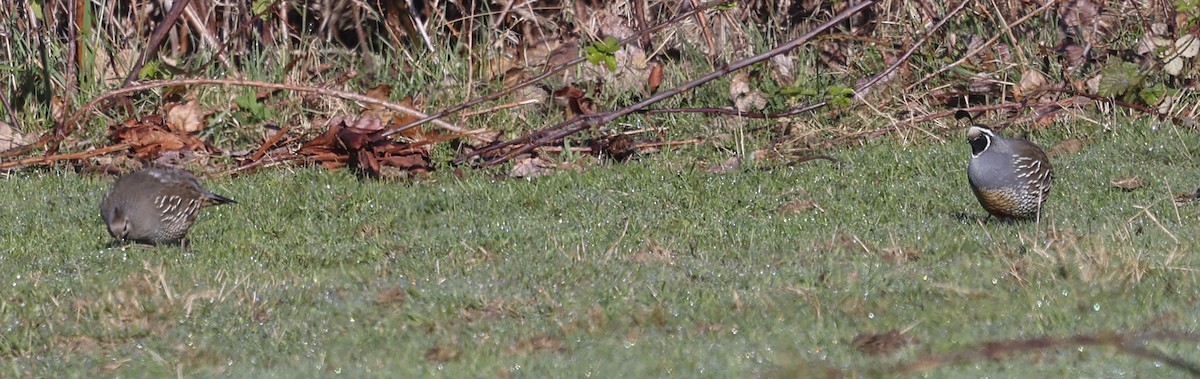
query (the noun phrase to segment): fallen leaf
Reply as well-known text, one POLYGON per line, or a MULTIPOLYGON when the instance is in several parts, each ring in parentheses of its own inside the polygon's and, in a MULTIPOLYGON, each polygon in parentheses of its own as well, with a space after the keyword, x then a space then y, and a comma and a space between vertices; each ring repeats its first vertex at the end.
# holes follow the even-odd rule
POLYGON ((63 120, 66 116, 68 112, 66 99, 60 95, 53 95, 50 102, 51 111, 51 115, 54 120, 63 120))
POLYGON ((1046 78, 1038 71, 1030 69, 1025 71, 1022 75, 1019 84, 1014 89, 1014 94, 1018 100, 1020 100, 1035 90, 1046 85, 1046 78))
POLYGON ((1087 63, 1085 54, 1087 50, 1084 46, 1068 40, 1057 50, 1062 55, 1066 63, 1068 70, 1073 70, 1087 63))
POLYGON ((425 355, 425 359, 428 361, 443 362, 453 361, 458 359, 461 353, 457 349, 442 347, 435 347, 428 350, 425 355))
POLYGON ((1134 175, 1127 175, 1116 178, 1111 181, 1111 185, 1116 188, 1124 190, 1129 191, 1143 187, 1144 185, 1143 181, 1138 176, 1134 175))
POLYGON ((729 89, 730 98, 739 112, 747 112, 760 110, 766 107, 766 99, 762 92, 752 88, 749 82, 749 75, 744 72, 739 72, 732 77, 729 89))
POLYGON ((511 355, 520 354, 522 355, 535 352, 565 352, 564 342, 560 339, 547 336, 539 336, 524 340, 519 342, 505 349, 505 355, 511 355))
POLYGON ((200 109, 196 101, 191 101, 184 103, 166 107, 167 109, 166 123, 170 131, 188 133, 194 133, 203 130, 206 124, 205 119, 207 114, 200 109))
POLYGON ((647 250, 636 253, 628 259, 633 262, 638 263, 650 263, 661 262, 670 265, 674 265, 674 254, 670 251, 653 242, 649 242, 647 250))
POLYGON ((187 133, 170 131, 161 116, 149 116, 139 119, 130 118, 119 124, 110 126, 109 140, 119 143, 124 142, 130 144, 131 148, 137 156, 145 160, 154 160, 158 158, 165 152, 171 151, 186 150, 196 152, 210 152, 212 149, 202 141, 187 133))
POLYGON ((1168 41, 1166 44, 1168 48, 1163 52, 1162 57, 1164 60, 1164 71, 1173 76, 1177 76, 1181 74, 1185 60, 1189 58, 1195 57, 1200 49, 1200 41, 1194 36, 1190 34, 1186 34, 1172 43, 1168 41))
POLYGON ((548 159, 541 157, 526 157, 521 159, 517 160, 509 174, 510 177, 525 178, 529 178, 547 174, 557 170, 557 165, 548 159))
POLYGON ((591 114, 595 112, 595 107, 593 101, 586 96, 586 92, 579 88, 574 86, 568 86, 557 90, 552 95, 556 104, 565 106, 565 118, 572 118, 581 115, 591 114))
POLYGON ((627 134, 620 133, 607 137, 603 137, 590 140, 587 145, 592 153, 598 156, 606 156, 618 161, 625 161, 639 152, 636 142, 627 134))
MULTIPOLYGON (((392 86, 385 84, 380 84, 368 90, 365 94, 367 96, 381 101, 390 102, 391 100, 392 86)), ((381 109, 380 106, 373 104, 369 104, 365 107, 369 109, 381 109)))
POLYGON ((306 156, 320 163, 323 167, 334 169, 349 165, 363 175, 379 178, 401 178, 416 174, 426 174, 433 170, 429 155, 431 144, 411 144, 376 135, 375 132, 383 128, 378 116, 368 115, 368 111, 361 117, 339 115, 329 121, 326 133, 306 143, 298 150, 298 154, 306 156))
POLYGON ((919 342, 916 338, 896 330, 892 330, 881 334, 864 333, 857 336, 851 341, 851 346, 864 353, 872 356, 889 355, 898 351, 902 348, 908 345, 914 344, 919 342))
POLYGON ((0 122, 0 151, 10 149, 16 147, 23 146, 28 144, 26 137, 21 134, 16 132, 10 125, 4 122, 0 122))
POLYGON ((783 204, 776 208, 776 212, 782 214, 794 214, 804 212, 817 208, 815 201, 809 200, 799 199, 797 200, 793 200, 783 204))
POLYGON ((647 87, 646 89, 648 94, 656 94, 663 80, 663 64, 654 61, 651 65, 651 70, 647 82, 647 87))
POLYGON ((772 76, 775 81, 779 83, 791 83, 795 82, 795 65, 793 57, 785 54, 774 55, 770 60, 770 64, 772 76))
POLYGON ((407 295, 405 291, 399 286, 394 286, 377 294, 375 298, 376 304, 384 306, 397 306, 401 305, 405 302, 407 295))
POLYGON ((1064 140, 1055 145, 1047 152, 1047 156, 1054 157, 1064 154, 1075 154, 1082 150, 1083 146, 1083 142, 1079 139, 1073 139, 1064 140))
POLYGON ((722 162, 718 164, 709 167, 706 171, 711 173, 720 174, 729 172, 738 169, 741 165, 741 160, 739 156, 733 156, 722 162))

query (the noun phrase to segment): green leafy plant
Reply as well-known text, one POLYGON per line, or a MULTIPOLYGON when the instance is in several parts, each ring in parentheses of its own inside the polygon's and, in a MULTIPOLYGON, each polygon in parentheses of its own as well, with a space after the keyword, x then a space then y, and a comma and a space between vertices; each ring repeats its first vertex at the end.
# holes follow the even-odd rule
POLYGON ((1133 63, 1122 61, 1112 61, 1101 70, 1102 77, 1098 86, 1098 95, 1106 97, 1119 98, 1127 100, 1133 100, 1129 97, 1140 91, 1145 75, 1139 71, 1138 66, 1133 63))
POLYGON ((1162 83, 1158 83, 1154 85, 1142 88, 1138 93, 1138 97, 1144 102, 1151 105, 1159 104, 1168 94, 1167 87, 1162 83))
POLYGON ((731 1, 716 6, 715 5, 714 10, 719 11, 727 11, 735 9, 739 6, 737 1, 731 1))
POLYGON ((170 78, 170 72, 164 68, 164 65, 162 61, 155 59, 156 60, 147 61, 139 71, 138 78, 143 80, 156 79, 165 79, 170 78))
POLYGON ((275 3, 275 1, 269 0, 255 0, 252 4, 251 9, 253 14, 259 17, 264 20, 269 20, 273 17, 273 13, 268 12, 269 8, 275 3))
POLYGON ((585 52, 587 59, 590 63, 597 64, 604 63, 610 72, 615 72, 617 68, 615 56, 615 52, 620 49, 619 42, 615 37, 608 36, 602 41, 598 41, 586 47, 585 52))
POLYGON ((798 83, 787 87, 780 88, 777 92, 781 95, 796 98, 810 98, 817 97, 826 100, 831 105, 837 107, 844 107, 852 104, 854 92, 852 88, 839 85, 830 85, 822 89, 815 88, 798 83))
POLYGON ((257 97, 253 91, 245 91, 233 100, 243 112, 249 116, 243 121, 258 121, 274 119, 276 115, 274 111, 258 101, 257 97))
POLYGON ((851 105, 854 92, 852 88, 838 85, 832 85, 826 88, 826 98, 830 105, 837 107, 845 107, 851 105))

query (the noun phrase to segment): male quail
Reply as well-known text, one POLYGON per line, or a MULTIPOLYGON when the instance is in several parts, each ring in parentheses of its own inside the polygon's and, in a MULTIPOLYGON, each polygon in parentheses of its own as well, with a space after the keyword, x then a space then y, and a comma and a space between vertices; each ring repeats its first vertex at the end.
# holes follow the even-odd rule
POLYGON ((967 133, 967 140, 971 147, 972 155, 968 167, 968 178, 972 189, 981 205, 992 215, 1002 219, 1029 219, 1036 218, 1047 198, 1051 185, 1053 170, 1047 157, 1038 146, 1024 139, 1003 137, 989 129, 979 126, 972 126, 967 133))
POLYGON ((236 202, 230 199, 213 193, 202 187, 198 180, 188 171, 171 168, 147 168, 123 176, 118 179, 100 204, 101 215, 111 235, 118 240, 128 240, 148 244, 179 243, 192 225, 200 207, 236 202))

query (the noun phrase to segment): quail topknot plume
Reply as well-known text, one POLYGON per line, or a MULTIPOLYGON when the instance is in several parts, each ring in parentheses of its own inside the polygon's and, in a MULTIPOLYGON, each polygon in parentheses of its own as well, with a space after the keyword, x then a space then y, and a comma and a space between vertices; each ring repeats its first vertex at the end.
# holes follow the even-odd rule
POLYGON ((101 203, 100 210, 109 232, 114 238, 148 244, 172 244, 181 242, 194 222, 201 207, 236 202, 228 198, 215 194, 204 188, 193 174, 185 170, 172 168, 148 168, 127 174, 117 179, 101 203))
POLYGON ((971 157, 968 167, 968 177, 970 185, 980 204, 992 215, 1002 219, 1033 219, 1037 218, 1049 194, 1053 175, 1053 169, 1045 153, 1036 145, 1024 139, 1002 137, 986 127, 974 126, 968 130, 967 140, 971 148, 971 157))

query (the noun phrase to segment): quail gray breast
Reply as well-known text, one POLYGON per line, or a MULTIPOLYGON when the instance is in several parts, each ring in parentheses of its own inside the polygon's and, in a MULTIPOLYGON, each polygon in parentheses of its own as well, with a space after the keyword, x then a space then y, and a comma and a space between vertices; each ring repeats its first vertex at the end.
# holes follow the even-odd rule
POLYGON ((1044 152, 1036 145, 1024 139, 1002 137, 986 127, 974 126, 968 130, 967 139, 972 153, 968 168, 968 177, 970 185, 978 201, 991 215, 1004 219, 1030 219, 1037 218, 1049 194, 1054 171, 1044 152))
POLYGON ((236 202, 228 198, 215 194, 204 188, 193 174, 185 170, 172 168, 148 168, 124 175, 116 181, 101 203, 100 210, 109 232, 115 239, 150 244, 161 244, 180 243, 194 222, 201 207, 236 202))

